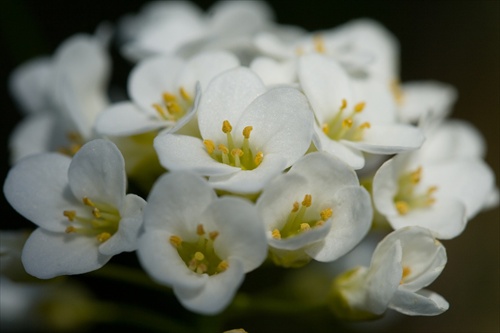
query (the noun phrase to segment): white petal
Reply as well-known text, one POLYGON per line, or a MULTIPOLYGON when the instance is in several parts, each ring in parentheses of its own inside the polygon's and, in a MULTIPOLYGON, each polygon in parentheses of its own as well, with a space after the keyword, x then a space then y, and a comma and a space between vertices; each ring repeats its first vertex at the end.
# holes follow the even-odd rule
POLYGON ((206 280, 205 286, 199 291, 177 285, 174 285, 174 293, 184 307, 191 311, 202 314, 209 315, 213 315, 219 313, 230 303, 242 282, 244 278, 243 265, 238 259, 230 259, 228 269, 222 273, 210 276, 206 280))
POLYGON ((318 246, 313 245, 305 251, 316 260, 326 262, 335 260, 342 256, 351 250, 362 240, 369 230, 371 225, 373 213, 370 196, 366 190, 359 186, 352 186, 339 189, 335 194, 334 199, 332 225, 328 234, 325 238, 323 243, 318 246))
POLYGON ((216 197, 215 193, 205 180, 199 176, 185 171, 177 171, 168 173, 160 177, 153 186, 148 198, 148 203, 144 211, 144 222, 146 230, 155 230, 159 229, 168 231, 181 237, 192 234, 196 238, 196 228, 201 222, 204 212, 216 197))
POLYGON ((281 156, 277 154, 267 154, 259 166, 252 170, 242 170, 226 175, 218 175, 210 176, 209 181, 210 185, 215 188, 232 192, 243 194, 255 193, 259 191, 273 178, 286 168, 286 160, 281 156))
POLYGON ((93 237, 83 236, 76 234, 55 233, 38 228, 30 236, 25 244, 22 255, 22 260, 25 268, 28 273, 41 279, 47 279, 58 276, 63 275, 81 274, 95 270, 103 266, 111 257, 99 253, 97 240, 93 237))
POLYGON ((448 302, 440 295, 431 291, 425 290, 421 290, 417 292, 413 292, 402 290, 398 290, 391 301, 389 305, 390 308, 407 315, 416 316, 433 316, 438 315, 446 311, 449 307, 448 302))
POLYGON ((227 120, 233 125, 237 123, 243 112, 250 103, 258 96, 265 92, 265 86, 257 75, 248 69, 240 67, 224 72, 213 79, 202 96, 198 110, 198 119, 200 131, 203 138, 213 140, 214 142, 225 141, 226 136, 221 129, 224 120, 227 120))
POLYGON ((263 262, 267 255, 267 242, 263 224, 260 216, 255 206, 249 202, 236 197, 225 196, 217 200, 210 205, 203 215, 212 220, 220 234, 214 242, 214 247, 217 254, 222 258, 234 257, 243 264, 244 272, 246 273, 258 267, 263 262))
POLYGON ((99 252, 105 255, 114 255, 123 252, 130 252, 137 249, 137 241, 140 229, 143 223, 143 218, 142 209, 146 204, 145 200, 133 194, 129 194, 125 197, 123 209, 120 212, 121 217, 118 230, 112 237, 99 246, 99 252))
POLYGON ((313 247, 312 254, 316 255, 315 246, 318 243, 318 247, 322 247, 323 242, 329 233, 331 229, 333 223, 331 219, 325 222, 322 226, 312 228, 306 231, 293 236, 287 238, 277 239, 272 237, 271 231, 267 232, 268 243, 270 247, 281 250, 293 251, 303 249, 304 249, 308 256, 309 254, 308 248, 313 247))
POLYGON ((131 102, 120 102, 109 107, 101 113, 99 117, 97 118, 95 128, 97 132, 103 135, 118 136, 126 136, 143 133, 164 127, 173 126, 172 122, 160 120, 160 118, 146 112, 131 102))
POLYGON ((313 142, 315 146, 319 151, 323 151, 337 157, 349 165, 356 170, 363 168, 365 161, 362 153, 358 150, 345 145, 345 141, 339 142, 331 139, 323 133, 323 131, 315 124, 314 129, 313 142))
POLYGON ((257 151, 261 150, 266 154, 273 153, 278 154, 285 158, 287 162, 286 167, 291 165, 306 152, 310 145, 313 131, 313 116, 305 96, 296 89, 285 87, 272 89, 256 98, 245 110, 241 117, 235 126, 235 132, 240 134, 246 126, 252 126, 253 128, 250 139, 251 144, 257 151))
POLYGON ((64 210, 74 209, 79 203, 72 194, 68 186, 68 179, 67 174, 71 159, 66 156, 54 153, 43 154, 30 156, 18 162, 9 172, 5 181, 3 189, 5 196, 12 207, 27 219, 40 226, 46 229, 54 231, 64 231, 66 227, 64 223, 67 219, 63 215, 64 210))
POLYGON ((120 207, 125 196, 126 184, 126 178, 124 166, 124 160, 116 145, 109 141, 98 139, 85 144, 75 155, 72 160, 68 172, 69 184, 73 193, 78 200, 87 197, 93 201, 114 205, 116 208, 120 207))
POLYGON ((271 58, 263 57, 256 57, 250 65, 250 69, 257 73, 266 86, 277 84, 290 84, 296 81, 296 61, 289 61, 280 63, 271 58))
POLYGON ((319 123, 323 123, 327 120, 331 119, 339 110, 342 104, 342 100, 346 100, 349 106, 353 103, 352 96, 352 91, 348 77, 344 70, 333 60, 324 56, 317 54, 309 54, 301 57, 299 61, 298 74, 301 85, 311 105, 317 119, 319 123))
POLYGON ((209 156, 203 143, 199 138, 183 135, 166 134, 157 136, 154 141, 154 147, 158 155, 161 165, 170 170, 189 170, 204 175, 228 175, 240 171, 240 169, 216 161, 209 156))
POLYGON ((264 2, 246 1, 231 1, 227 2, 217 2, 210 8, 209 15, 212 17, 210 27, 215 34, 249 34, 263 28, 272 19, 273 15, 272 8, 264 2))
POLYGON ((165 57, 161 56, 146 59, 138 64, 131 72, 128 82, 128 91, 131 99, 141 107, 146 112, 154 113, 155 111, 152 105, 162 100, 162 94, 166 92, 173 93, 177 93, 178 87, 175 86, 175 81, 180 72, 185 66, 184 60, 176 57, 165 57))
POLYGON ((376 124, 371 126, 371 128, 365 130, 363 140, 361 141, 347 141, 343 140, 342 142, 356 149, 375 154, 394 154, 416 149, 422 145, 425 139, 421 130, 415 127, 407 125, 380 125, 376 124))

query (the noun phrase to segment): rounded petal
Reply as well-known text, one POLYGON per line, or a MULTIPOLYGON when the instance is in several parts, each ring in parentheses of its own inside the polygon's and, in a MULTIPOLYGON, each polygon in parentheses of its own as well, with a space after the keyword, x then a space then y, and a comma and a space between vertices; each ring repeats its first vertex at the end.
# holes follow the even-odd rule
POLYGON ((103 135, 118 136, 126 136, 143 133, 164 127, 173 126, 172 122, 162 120, 153 114, 147 113, 131 102, 120 102, 109 107, 100 114, 96 121, 95 128, 98 133, 103 135))
POLYGON ((185 61, 177 57, 158 56, 146 59, 137 64, 131 72, 128 81, 128 91, 131 99, 141 107, 145 112, 154 114, 155 111, 152 105, 162 100, 162 94, 166 92, 177 93, 178 87, 175 86, 175 80, 185 65, 185 61))
POLYGON ((395 216, 399 214, 394 203, 394 196, 397 194, 399 185, 398 182, 399 177, 404 171, 403 169, 408 155, 400 155, 385 162, 377 171, 373 179, 373 199, 375 207, 379 212, 385 216, 395 216))
POLYGON ((295 61, 278 62, 271 58, 263 57, 257 57, 251 62, 250 67, 253 71, 259 75, 259 76, 267 86, 277 84, 290 84, 296 81, 296 65, 295 61))
POLYGON ((22 261, 27 272, 32 275, 41 279, 47 279, 63 275, 81 274, 95 270, 103 266, 112 257, 101 254, 98 250, 98 245, 97 240, 93 237, 62 233, 56 233, 37 228, 30 236, 26 242, 22 254, 22 261))
POLYGON ((315 124, 314 129, 313 142, 318 151, 322 151, 330 154, 337 157, 343 161, 356 170, 360 169, 364 167, 365 161, 363 154, 358 150, 349 146, 345 145, 345 141, 339 142, 331 139, 323 133, 323 131, 315 124))
POLYGON ((183 135, 166 134, 157 136, 154 140, 154 147, 157 153, 161 165, 170 170, 189 170, 204 175, 227 175, 235 173, 241 170, 241 169, 218 162, 209 156, 203 143, 199 138, 183 135))
POLYGON ((421 290, 417 292, 413 292, 399 289, 395 294, 389 305, 390 308, 404 314, 414 316, 433 316, 438 315, 448 310, 449 304, 443 297, 436 293, 426 290, 421 290))
POLYGON ((120 207, 125 196, 126 184, 126 176, 124 166, 124 159, 116 145, 109 141, 101 139, 97 139, 85 144, 75 155, 72 160, 68 172, 69 184, 74 195, 78 200, 87 197, 93 201, 114 205, 116 208, 120 207))
POLYGON ((359 186, 350 186, 339 189, 335 194, 333 201, 333 212, 332 225, 328 234, 324 239, 324 243, 313 245, 306 250, 306 253, 318 261, 327 262, 335 260, 342 256, 354 248, 364 237, 368 232, 371 225, 373 213, 370 196, 366 190, 359 186))
POLYGON ((213 79, 203 94, 198 109, 198 121, 201 134, 204 139, 209 139, 216 142, 225 140, 226 134, 222 132, 221 128, 224 120, 228 120, 233 125, 237 123, 243 112, 252 101, 260 95, 265 92, 265 86, 257 75, 247 68, 239 67, 238 68, 226 71, 213 79))
POLYGON ((321 247, 325 239, 329 233, 333 224, 331 219, 325 222, 322 226, 312 228, 309 230, 287 238, 281 239, 276 239, 272 237, 271 231, 268 231, 267 234, 268 243, 272 248, 280 250, 295 251, 295 250, 304 249, 307 255, 312 256, 316 254, 315 247, 321 247), (313 248, 312 255, 309 252, 309 248, 313 248))
POLYGON ((68 220, 62 215, 64 210, 72 209, 79 204, 72 194, 68 186, 68 170, 71 160, 69 157, 60 154, 52 153, 33 155, 21 160, 10 170, 5 181, 3 189, 6 198, 10 205, 18 212, 26 218, 39 226, 52 231, 64 231, 66 227, 64 223, 68 220))

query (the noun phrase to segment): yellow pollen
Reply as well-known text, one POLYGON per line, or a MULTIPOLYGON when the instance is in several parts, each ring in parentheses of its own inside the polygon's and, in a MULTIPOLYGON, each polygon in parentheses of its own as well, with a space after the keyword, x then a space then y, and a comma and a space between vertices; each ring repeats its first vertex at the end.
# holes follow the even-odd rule
POLYGON ((232 127, 228 120, 224 120, 223 122, 222 131, 227 134, 228 132, 229 134, 232 130, 232 127))
POLYGON ((438 187, 436 186, 432 186, 427 189, 427 194, 430 195, 434 193, 438 190, 438 187))
POLYGON ((279 230, 278 229, 274 229, 272 232, 272 237, 275 239, 281 239, 281 234, 279 230))
POLYGON ((246 126, 243 130, 243 132, 242 132, 245 139, 249 139, 251 131, 253 130, 253 127, 251 126, 246 126))
POLYGON ((292 212, 296 212, 298 211, 300 207, 299 202, 296 201, 293 203, 292 212))
POLYGON ((204 228, 202 224, 198 224, 200 225, 197 225, 197 229, 196 231, 197 235, 201 235, 200 236, 205 234, 205 232, 204 228))
POLYGON ((351 128, 353 123, 353 120, 349 118, 347 118, 343 120, 342 125, 345 128, 351 128))
POLYGON ((367 129, 371 128, 371 124, 369 122, 365 122, 363 123, 358 127, 361 129, 367 129))
POLYGON ((170 243, 176 248, 180 247, 182 243, 182 239, 178 236, 174 235, 169 238, 170 243))
POLYGON ((261 151, 257 152, 257 153, 254 159, 254 161, 255 165, 258 166, 260 165, 262 161, 264 156, 262 152, 261 151))
POLYGON ((333 214, 333 210, 330 208, 326 208, 328 209, 325 209, 320 212, 320 217, 321 215, 322 220, 326 220, 330 218, 333 214))
POLYGON ((306 207, 310 207, 312 203, 312 195, 308 194, 307 194, 304 196, 304 200, 302 201, 302 205, 306 207))
POLYGON ((87 197, 83 197, 82 201, 83 201, 84 204, 88 206, 95 207, 95 204, 87 197))
POLYGON ((211 240, 215 240, 218 237, 219 233, 220 232, 214 231, 209 233, 209 237, 211 240))
POLYGON ((177 97, 170 93, 166 92, 162 94, 163 99, 165 102, 165 104, 172 103, 170 102, 175 102, 177 99, 177 97))
POLYGON ((68 226, 65 230, 66 233, 76 232, 76 228, 72 226, 68 226))
POLYGON ((180 105, 176 102, 170 102, 166 103, 167 110, 172 114, 178 113, 177 114, 184 112, 183 111, 180 105))
POLYGON ((207 149, 208 154, 212 154, 213 153, 215 149, 215 145, 213 141, 211 140, 204 140, 203 143, 205 145, 206 151, 207 149))
POLYGON ((194 255, 194 259, 198 261, 203 261, 205 258, 204 254, 200 252, 196 252, 194 255))
POLYGON ((419 166, 418 169, 411 173, 411 180, 414 184, 418 184, 420 181, 421 180, 422 168, 423 167, 419 166))
POLYGON ((218 150, 219 150, 224 154, 228 154, 229 152, 228 148, 223 144, 219 144, 218 146, 218 150))
POLYGON ((107 232, 104 232, 97 235, 97 240, 101 243, 105 242, 106 241, 111 237, 111 234, 107 232))
POLYGON ((314 47, 317 53, 325 53, 326 51, 326 50, 323 38, 319 35, 316 35, 313 39, 314 47))
POLYGON ((238 156, 239 157, 243 156, 243 152, 242 150, 238 148, 235 148, 231 150, 231 155, 234 157, 238 156))
POLYGON ((218 264, 217 269, 218 271, 222 272, 228 269, 229 265, 227 261, 223 260, 218 264))
POLYGON ((354 111, 360 113, 358 112, 362 112, 364 109, 366 104, 365 102, 361 102, 357 104, 356 104, 354 108, 354 111))
POLYGON ((346 109, 347 105, 347 103, 346 99, 342 99, 342 103, 340 109, 342 110, 346 109))
POLYGON ((101 213, 99 209, 96 206, 94 209, 93 207, 92 214, 93 216, 97 218, 100 218, 101 217, 101 213))
POLYGON ((411 270, 410 267, 406 266, 404 266, 402 272, 402 277, 400 283, 401 284, 402 284, 404 279, 410 274, 411 274, 411 270))
POLYGON ((325 122, 322 126, 322 131, 326 134, 328 134, 330 130, 330 126, 326 123, 325 122))
POLYGON ((397 211, 402 215, 404 215, 408 213, 409 209, 409 204, 404 201, 398 201, 395 203, 397 211))
POLYGON ((69 221, 74 221, 74 220, 76 216, 76 212, 74 211, 69 211, 65 210, 64 212, 63 210, 63 215, 68 218, 69 221))
POLYGON ((306 231, 311 229, 311 226, 307 223, 301 223, 300 226, 300 231, 306 231))
POLYGON ((191 97, 184 88, 185 87, 180 87, 179 92, 182 98, 187 101, 191 101, 192 99, 191 97))
POLYGON ((160 105, 155 103, 152 106, 162 118, 167 119, 168 117, 168 115, 165 109, 160 105))

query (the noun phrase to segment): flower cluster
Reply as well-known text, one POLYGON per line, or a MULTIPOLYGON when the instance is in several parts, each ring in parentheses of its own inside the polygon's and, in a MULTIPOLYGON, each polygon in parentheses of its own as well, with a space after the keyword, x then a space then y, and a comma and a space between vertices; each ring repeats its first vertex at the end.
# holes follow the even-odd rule
POLYGON ((439 276, 447 261, 445 248, 438 240, 455 238, 463 232, 468 221, 481 211, 499 204, 494 173, 484 161, 485 145, 480 133, 467 122, 448 119, 457 94, 454 88, 441 82, 399 82, 397 40, 382 25, 369 19, 359 19, 325 31, 308 32, 274 23, 272 11, 263 2, 249 1, 219 2, 205 14, 189 2, 156 2, 148 4, 138 13, 123 17, 113 36, 123 55, 132 65, 123 97, 108 96, 110 36, 101 33, 75 35, 61 44, 52 57, 35 59, 14 70, 10 80, 11 92, 26 116, 10 136, 12 166, 2 190, 15 210, 39 227, 25 240, 20 257, 27 273, 41 279, 85 273, 100 269, 116 254, 136 251, 141 268, 158 284, 169 287, 183 307, 195 313, 214 315, 229 307, 248 273, 266 264, 305 270, 311 261, 334 264, 366 239, 374 228, 385 230, 386 235, 373 252, 369 267, 354 265, 331 281, 331 291, 325 303, 339 319, 362 320, 380 316, 389 308, 408 315, 437 315, 449 309, 445 298, 425 288, 439 276))

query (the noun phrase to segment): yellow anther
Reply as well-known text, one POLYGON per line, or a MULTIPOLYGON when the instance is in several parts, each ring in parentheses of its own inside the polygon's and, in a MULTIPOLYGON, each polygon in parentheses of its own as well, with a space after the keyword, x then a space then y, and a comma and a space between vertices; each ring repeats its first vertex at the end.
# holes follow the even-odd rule
POLYGON ((228 269, 229 267, 229 265, 227 261, 223 260, 218 264, 217 269, 218 271, 222 272, 228 269))
POLYGON ((325 53, 326 51, 326 50, 323 38, 319 35, 316 35, 313 39, 314 47, 316 52, 321 53, 325 53))
POLYGON ((191 101, 192 99, 188 92, 183 88, 185 87, 180 87, 179 90, 179 92, 182 98, 187 101, 191 101))
POLYGON ((432 186, 427 189, 427 194, 430 195, 434 193, 438 190, 438 187, 436 186, 432 186))
POLYGON ((332 208, 328 208, 326 209, 325 209, 320 212, 320 217, 321 215, 322 220, 326 220, 330 218, 333 214, 333 212, 332 208))
POLYGON ((228 132, 229 134, 232 130, 232 127, 228 120, 224 120, 223 122, 222 131, 227 134, 228 132))
POLYGON ((176 102, 170 102, 166 103, 167 110, 172 114, 178 114, 183 112, 182 107, 176 102))
POLYGON ((310 207, 312 203, 312 195, 308 194, 307 193, 304 197, 303 202, 302 200, 302 205, 306 207, 310 207))
POLYGON ((324 220, 320 220, 316 222, 315 227, 317 227, 321 226, 325 224, 325 221, 324 220))
POLYGON ((400 283, 401 284, 402 284, 404 279, 411 274, 411 270, 410 267, 406 266, 404 266, 402 272, 402 277, 400 283))
POLYGON ((229 152, 228 148, 223 144, 219 144, 218 146, 218 150, 222 152, 224 154, 228 154, 229 152))
POLYGON ((407 214, 409 210, 409 206, 407 202, 403 201, 397 201, 395 204, 396 208, 399 213, 399 214, 403 215, 407 214))
POLYGON ((220 232, 214 231, 209 233, 209 237, 211 240, 215 240, 218 237, 219 233, 220 232))
POLYGON ((106 241, 110 238, 111 238, 111 234, 107 232, 104 232, 97 235, 97 240, 101 243, 105 242, 106 241))
POLYGON ((420 165, 415 171, 411 173, 411 179, 412 183, 417 184, 420 182, 421 178, 422 171, 422 167, 420 165))
POLYGON ((72 226, 68 226, 65 230, 66 233, 69 233, 76 232, 76 228, 72 226))
POLYGON ((178 236, 174 235, 169 238, 170 243, 176 248, 178 248, 180 247, 182 243, 182 239, 178 236))
POLYGON ((328 134, 330 130, 330 126, 326 123, 324 123, 321 128, 322 128, 322 131, 326 134, 328 134))
POLYGON ((365 102, 361 102, 357 104, 356 104, 354 108, 354 111, 359 113, 363 111, 366 105, 366 103, 365 102))
POLYGON ((74 221, 74 220, 76 216, 76 212, 74 211, 69 211, 65 210, 64 212, 63 210, 63 215, 68 218, 69 221, 74 221))
POLYGON ((351 128, 353 123, 353 120, 351 118, 347 118, 343 120, 342 125, 345 128, 351 128))
POLYGON ((363 123, 358 127, 361 129, 367 129, 371 128, 371 124, 369 122, 365 122, 363 123))
POLYGON ((160 105, 155 103, 152 106, 162 118, 167 119, 168 117, 168 115, 165 109, 160 105))
POLYGON ((275 239, 281 239, 281 234, 279 230, 278 229, 274 229, 272 232, 272 237, 275 239))
POLYGON ((251 126, 246 126, 243 130, 243 132, 242 132, 245 139, 249 139, 251 131, 253 130, 253 127, 251 126))
POLYGON ((307 223, 301 223, 300 226, 300 231, 306 231, 311 229, 310 225, 307 223))
POLYGON ((299 210, 300 206, 299 202, 296 201, 293 203, 292 212, 297 212, 299 210))
POLYGON ((97 218, 100 218, 101 217, 101 213, 99 209, 96 206, 94 209, 93 207, 92 214, 93 216, 97 218))
POLYGON ((205 259, 205 255, 204 254, 200 252, 196 252, 194 255, 194 259, 198 261, 203 261, 205 259))
POLYGON ((200 236, 205 234, 205 232, 204 228, 202 224, 198 224, 197 227, 196 231, 197 235, 199 235, 200 236))
POLYGON ((342 103, 340 109, 343 110, 347 107, 347 103, 346 99, 342 99, 342 103))
POLYGON ((262 161, 264 156, 262 152, 258 151, 254 159, 254 163, 257 167, 258 166, 260 165, 262 161))
POLYGON ((87 197, 83 197, 82 201, 83 201, 84 204, 88 206, 95 207, 95 204, 87 197))
POLYGON ((206 151, 207 149, 208 154, 212 154, 213 153, 215 149, 215 145, 213 141, 211 140, 204 140, 203 143, 205 145, 206 151))
POLYGON ((238 156, 239 157, 243 156, 243 152, 242 150, 238 148, 235 148, 231 150, 231 155, 234 157, 238 156))
POLYGON ((170 102, 175 102, 177 99, 177 97, 170 93, 166 92, 162 94, 163 99, 165 103, 166 104, 170 102))
POLYGON ((208 269, 206 265, 202 263, 201 263, 197 266, 196 271, 196 273, 201 274, 205 273, 208 269))
POLYGON ((425 201, 425 205, 429 206, 435 203, 436 201, 436 199, 431 197, 429 199, 428 197, 425 201))

